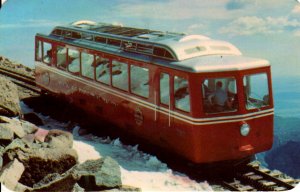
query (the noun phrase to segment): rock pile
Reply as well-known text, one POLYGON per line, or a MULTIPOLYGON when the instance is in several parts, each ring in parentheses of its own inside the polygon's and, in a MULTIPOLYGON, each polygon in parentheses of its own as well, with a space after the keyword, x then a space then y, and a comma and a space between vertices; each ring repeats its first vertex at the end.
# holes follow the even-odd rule
POLYGON ((18 96, 15 89, 15 85, 9 81, 0 77, 0 86, 6 88, 5 91, 0 92, 0 181, 4 186, 13 191, 83 191, 87 190, 92 191, 107 190, 112 189, 115 191, 121 190, 134 191, 140 191, 136 188, 126 187, 122 186, 120 168, 117 162, 108 156, 101 159, 87 161, 81 164, 78 163, 78 157, 77 153, 73 148, 73 135, 69 132, 58 130, 47 130, 40 128, 33 124, 24 120, 20 119, 21 113, 18 96))
POLYGON ((19 119, 0 116, 0 182, 8 188, 14 191, 75 191, 94 190, 121 189, 122 185, 121 180, 121 173, 118 163, 109 157, 96 160, 90 160, 78 165, 78 157, 76 152, 73 148, 73 137, 71 133, 59 130, 47 130, 36 127, 35 125, 19 119))
POLYGON ((26 75, 24 76, 29 76, 34 77, 34 70, 19 63, 9 60, 9 59, 2 56, 0 56, 0 66, 3 68, 20 73, 26 75))
POLYGON ((19 98, 17 86, 7 79, 5 78, 0 76, 0 91, 1 89, 0 98, 0 114, 1 114, 12 117, 15 116, 20 116, 21 114, 21 110, 19 102, 19 98))

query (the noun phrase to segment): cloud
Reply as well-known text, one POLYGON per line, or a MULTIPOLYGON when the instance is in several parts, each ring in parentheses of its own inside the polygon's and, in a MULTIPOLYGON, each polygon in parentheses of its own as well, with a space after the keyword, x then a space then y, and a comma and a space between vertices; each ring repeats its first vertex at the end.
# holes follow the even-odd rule
POLYGON ((242 35, 266 34, 282 33, 283 32, 289 31, 293 31, 297 30, 300 26, 300 21, 296 19, 290 19, 286 17, 279 17, 275 18, 271 17, 262 18, 255 16, 249 16, 245 17, 241 17, 228 24, 226 27, 222 27, 219 32, 224 34, 229 34, 233 36, 242 35))
POLYGON ((295 31, 294 32, 294 36, 300 37, 300 29, 295 31))
POLYGON ((190 0, 185 2, 181 0, 151 1, 144 1, 132 0, 130 1, 124 1, 120 3, 117 7, 117 11, 116 12, 120 15, 125 15, 129 17, 136 17, 154 19, 161 19, 180 20, 197 18, 204 19, 225 19, 234 17, 233 13, 228 11, 225 7, 229 0, 208 1, 190 0))
POLYGON ((295 5, 292 11, 293 14, 300 14, 300 4, 296 4, 298 5, 295 5))

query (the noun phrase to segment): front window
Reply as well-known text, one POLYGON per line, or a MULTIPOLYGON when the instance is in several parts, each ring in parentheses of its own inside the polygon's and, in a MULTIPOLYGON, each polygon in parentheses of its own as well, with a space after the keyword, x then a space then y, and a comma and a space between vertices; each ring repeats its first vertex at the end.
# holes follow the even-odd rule
POLYGON ((248 75, 244 76, 243 81, 245 96, 246 104, 245 102, 246 108, 246 109, 250 110, 253 109, 257 109, 270 105, 269 96, 268 78, 266 73, 262 73, 258 74, 248 75))
POLYGON ((213 113, 232 112, 238 110, 237 91, 236 79, 233 77, 226 77, 224 78, 208 78, 204 80, 202 84, 203 102, 204 112, 207 113, 213 113))

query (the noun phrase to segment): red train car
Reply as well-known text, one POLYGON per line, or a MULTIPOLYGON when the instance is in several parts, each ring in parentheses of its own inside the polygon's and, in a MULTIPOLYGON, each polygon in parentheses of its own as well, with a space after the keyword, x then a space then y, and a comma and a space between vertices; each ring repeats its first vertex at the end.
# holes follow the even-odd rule
POLYGON ((69 102, 79 107, 95 119, 108 121, 118 126, 121 130, 138 137, 165 150, 175 153, 194 163, 205 163, 241 159, 272 148, 273 138, 273 117, 274 113, 271 80, 270 65, 268 61, 243 56, 237 48, 228 42, 214 40, 204 36, 165 32, 84 21, 79 21, 68 25, 55 27, 49 35, 41 34, 36 34, 35 45, 36 83, 42 89, 51 93, 64 95, 69 102))

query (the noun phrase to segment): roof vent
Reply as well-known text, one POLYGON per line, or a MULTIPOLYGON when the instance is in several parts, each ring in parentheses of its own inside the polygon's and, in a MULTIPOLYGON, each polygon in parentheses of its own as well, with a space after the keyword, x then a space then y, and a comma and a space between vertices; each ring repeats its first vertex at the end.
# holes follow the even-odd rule
POLYGON ((81 20, 71 23, 71 25, 76 27, 83 28, 89 28, 93 26, 97 25, 97 23, 93 21, 87 20, 81 20))
POLYGON ((183 37, 178 40, 180 42, 182 42, 192 40, 206 40, 211 39, 209 37, 201 35, 187 35, 183 37))

